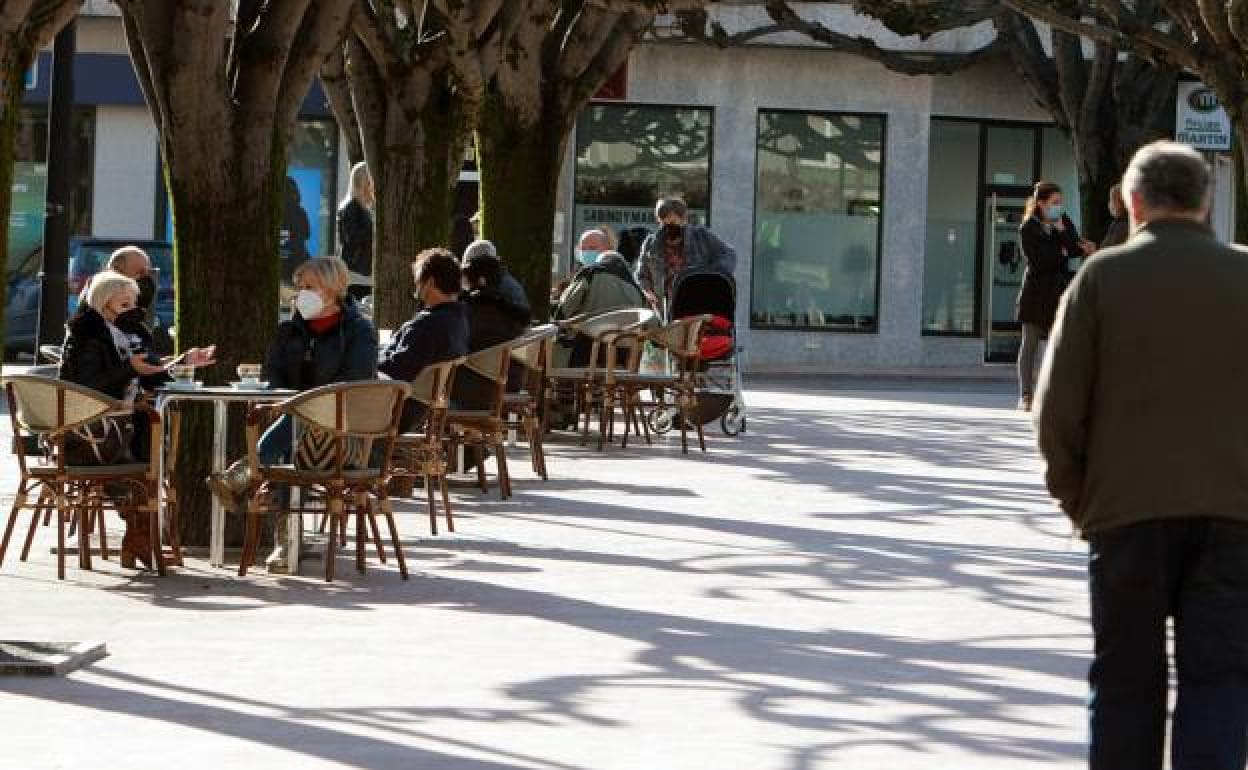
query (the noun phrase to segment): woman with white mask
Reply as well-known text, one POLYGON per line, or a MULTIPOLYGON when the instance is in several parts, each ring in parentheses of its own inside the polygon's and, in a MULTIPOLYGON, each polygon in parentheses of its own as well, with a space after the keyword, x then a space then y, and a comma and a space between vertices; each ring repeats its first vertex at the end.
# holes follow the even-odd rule
MULTIPOLYGON (((377 376, 378 344, 376 331, 371 321, 363 315, 356 301, 348 292, 349 275, 346 264, 338 257, 319 257, 304 262, 292 275, 297 292, 293 299, 294 313, 291 319, 280 324, 263 366, 263 376, 272 388, 302 391, 333 383, 373 379, 377 376)), ((292 443, 292 425, 289 417, 282 417, 269 427, 260 440, 258 453, 261 464, 270 465, 289 461, 292 443)), ((240 461, 209 479, 209 485, 225 506, 235 509, 251 484, 246 464, 240 461)))

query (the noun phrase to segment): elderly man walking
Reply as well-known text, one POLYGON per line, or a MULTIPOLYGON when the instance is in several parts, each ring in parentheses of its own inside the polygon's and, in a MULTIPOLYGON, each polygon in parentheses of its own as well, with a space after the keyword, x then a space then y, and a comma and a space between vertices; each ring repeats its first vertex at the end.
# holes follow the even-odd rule
POLYGON ((1049 489, 1089 544, 1091 616, 1096 645, 1090 672, 1090 767, 1094 770, 1161 770, 1167 721, 1167 618, 1173 618, 1177 694, 1171 727, 1171 757, 1173 770, 1244 770, 1248 739, 1248 250, 1219 243, 1205 223, 1210 205, 1210 169, 1198 153, 1183 145, 1160 141, 1140 149, 1125 172, 1123 188, 1134 236, 1125 244, 1099 252, 1081 269, 1063 300, 1037 394, 1035 418, 1049 489))

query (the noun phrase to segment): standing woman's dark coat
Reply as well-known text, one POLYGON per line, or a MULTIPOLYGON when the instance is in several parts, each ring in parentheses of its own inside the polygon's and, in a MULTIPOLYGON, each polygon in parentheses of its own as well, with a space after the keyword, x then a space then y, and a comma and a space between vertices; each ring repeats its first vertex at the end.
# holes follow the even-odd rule
POLYGON ((1079 243, 1079 235, 1070 219, 1063 216, 1064 229, 1060 231, 1042 221, 1037 214, 1026 220, 1020 227, 1020 242, 1027 264, 1017 304, 1017 320, 1023 323, 1040 325, 1046 333, 1052 328, 1060 299, 1072 277, 1068 264, 1068 259, 1083 256, 1079 243))
POLYGON ((372 275, 372 266, 374 227, 373 216, 369 209, 352 197, 337 210, 337 224, 340 246, 338 255, 347 265, 350 271, 365 276, 372 275))

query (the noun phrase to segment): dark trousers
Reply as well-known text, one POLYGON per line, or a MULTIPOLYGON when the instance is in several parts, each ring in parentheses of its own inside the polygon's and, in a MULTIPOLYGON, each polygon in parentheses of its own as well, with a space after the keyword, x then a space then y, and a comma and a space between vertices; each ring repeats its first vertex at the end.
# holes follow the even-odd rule
POLYGON ((1166 619, 1173 617, 1178 691, 1171 733, 1172 770, 1244 770, 1248 745, 1248 525, 1223 519, 1186 518, 1150 521, 1090 535, 1089 565, 1092 621, 1096 650, 1090 672, 1090 770, 1160 770, 1163 766, 1168 680, 1166 619))

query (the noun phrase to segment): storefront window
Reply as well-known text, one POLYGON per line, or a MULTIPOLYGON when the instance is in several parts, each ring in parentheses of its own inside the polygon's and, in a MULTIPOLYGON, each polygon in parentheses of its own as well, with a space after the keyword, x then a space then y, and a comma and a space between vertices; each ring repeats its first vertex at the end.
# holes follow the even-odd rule
POLYGON ((678 196, 689 204, 692 222, 709 225, 710 165, 712 142, 712 112, 708 109, 680 107, 624 105, 592 105, 581 116, 577 126, 574 233, 603 224, 611 227, 626 249, 630 241, 640 245, 640 238, 655 229, 654 204, 659 197, 678 196))
POLYGON ((979 189, 974 175, 967 170, 978 168, 981 128, 979 123, 935 119, 932 123, 928 180, 926 242, 924 262, 923 332, 973 335, 976 321, 977 224, 979 189))
MULTIPOLYGON (((14 164, 8 238, 6 334, 8 347, 29 349, 33 345, 39 308, 38 274, 42 267, 47 181, 48 122, 46 106, 23 106, 19 115, 14 147, 14 164)), ((72 234, 88 235, 91 229, 92 187, 94 158, 95 114, 93 108, 81 108, 74 111, 75 155, 73 185, 70 206, 72 234)))
POLYGON ((877 116, 764 111, 759 114, 752 308, 752 324, 757 327, 786 327, 876 331, 885 118, 877 116))

